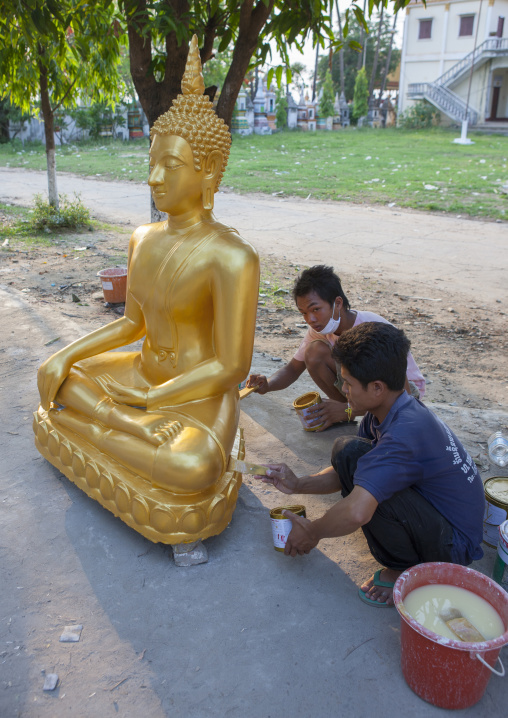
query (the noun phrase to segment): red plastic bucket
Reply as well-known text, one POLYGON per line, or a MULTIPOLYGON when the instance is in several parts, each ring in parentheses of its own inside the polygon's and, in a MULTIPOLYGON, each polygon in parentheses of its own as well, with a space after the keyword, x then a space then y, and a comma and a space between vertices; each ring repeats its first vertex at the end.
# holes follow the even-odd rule
POLYGON ((436 562, 417 565, 407 570, 397 579, 394 589, 394 601, 401 618, 401 662, 403 675, 411 689, 420 697, 436 706, 449 709, 463 709, 474 705, 482 698, 492 672, 502 677, 505 673, 499 654, 501 647, 508 643, 508 594, 493 580, 478 572, 460 565, 436 562), (501 637, 479 643, 463 642, 442 637, 421 625, 407 613, 403 603, 404 599, 412 590, 430 584, 450 584, 469 590, 487 600, 499 614, 504 623, 505 631, 501 637), (499 658, 500 671, 494 667, 499 658))
POLYGON ((96 274, 101 280, 102 288, 105 301, 113 304, 118 303, 125 303, 126 299, 127 275, 127 267, 116 267, 101 270, 96 274))

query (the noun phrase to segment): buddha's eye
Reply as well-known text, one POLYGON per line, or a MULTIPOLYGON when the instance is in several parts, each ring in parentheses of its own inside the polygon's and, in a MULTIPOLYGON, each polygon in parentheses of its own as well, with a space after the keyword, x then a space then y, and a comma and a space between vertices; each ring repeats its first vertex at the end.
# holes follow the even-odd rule
POLYGON ((166 169, 173 170, 175 170, 183 166, 182 163, 174 162, 169 162, 165 164, 166 168, 166 169))

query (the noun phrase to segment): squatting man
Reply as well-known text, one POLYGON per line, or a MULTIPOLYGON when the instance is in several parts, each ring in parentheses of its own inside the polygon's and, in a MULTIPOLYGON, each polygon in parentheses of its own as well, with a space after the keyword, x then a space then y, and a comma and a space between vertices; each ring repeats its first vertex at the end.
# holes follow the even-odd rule
POLYGON ((393 585, 398 576, 409 567, 423 562, 440 561, 466 565, 482 557, 483 486, 475 464, 454 433, 423 404, 404 390, 410 342, 402 331, 389 324, 367 321, 339 336, 333 348, 333 357, 341 365, 342 391, 356 415, 364 415, 356 437, 339 437, 334 443, 330 466, 317 474, 299 477, 285 464, 268 464, 267 476, 256 476, 286 494, 323 494, 341 491, 343 497, 320 518, 311 520, 284 511, 293 524, 284 553, 291 556, 307 554, 324 538, 344 536, 362 528, 372 555, 383 566, 359 588, 360 599, 373 606, 393 606, 393 585))
MULTIPOLYGON (((295 281, 292 294, 297 308, 308 326, 308 330, 293 358, 269 378, 260 374, 253 374, 248 378, 247 387, 257 387, 257 393, 261 395, 290 387, 306 369, 315 383, 327 398, 310 409, 307 418, 309 426, 320 426, 319 431, 323 431, 335 423, 341 423, 347 420, 347 402, 337 378, 337 368, 331 349, 343 333, 365 322, 376 322, 389 323, 381 316, 369 311, 352 310, 339 278, 331 266, 317 265, 303 271, 295 281)), ((422 398, 425 392, 425 380, 410 352, 409 352, 405 390, 418 398, 422 398)))

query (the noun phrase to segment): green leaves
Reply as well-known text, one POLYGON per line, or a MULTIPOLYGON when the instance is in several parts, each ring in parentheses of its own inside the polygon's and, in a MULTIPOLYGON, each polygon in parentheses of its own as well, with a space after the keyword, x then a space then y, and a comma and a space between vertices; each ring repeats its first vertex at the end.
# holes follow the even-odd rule
POLYGON ((117 71, 123 32, 114 34, 118 21, 116 4, 108 0, 10 0, 0 0, 0 93, 10 95, 11 101, 26 110, 37 101, 39 94, 39 74, 44 67, 48 80, 50 97, 52 106, 72 106, 81 92, 98 93, 109 98, 115 98, 122 91, 123 83, 117 71), (13 3, 16 22, 8 22, 6 18, 13 15, 13 3), (6 10, 10 4, 10 15, 6 10))

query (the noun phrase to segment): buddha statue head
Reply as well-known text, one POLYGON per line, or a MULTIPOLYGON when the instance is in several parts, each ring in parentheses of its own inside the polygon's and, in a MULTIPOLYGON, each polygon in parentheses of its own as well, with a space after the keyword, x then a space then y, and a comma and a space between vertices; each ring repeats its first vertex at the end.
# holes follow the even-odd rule
POLYGON ((191 209, 201 202, 204 209, 213 210, 213 197, 219 186, 228 160, 231 142, 231 135, 225 123, 215 112, 208 96, 203 94, 205 90, 197 38, 195 34, 191 41, 185 70, 182 80, 182 93, 174 100, 170 109, 158 118, 151 129, 150 168, 149 182, 157 209, 171 214, 181 214, 191 209))

